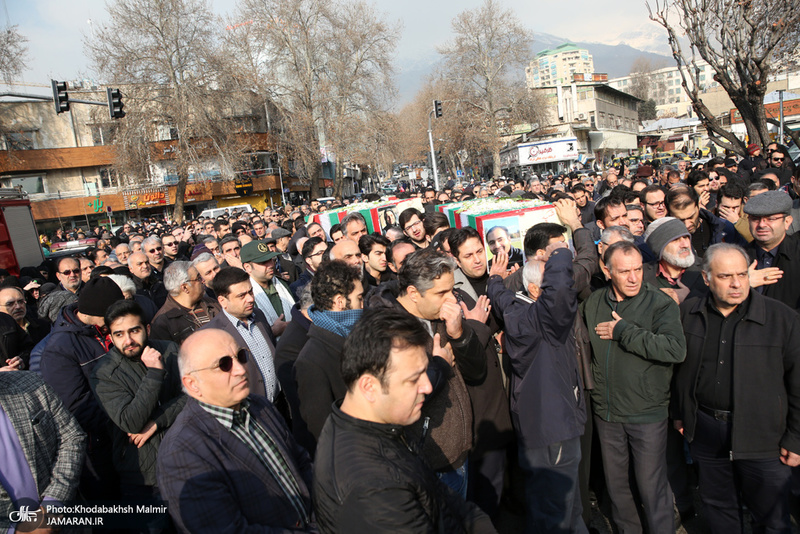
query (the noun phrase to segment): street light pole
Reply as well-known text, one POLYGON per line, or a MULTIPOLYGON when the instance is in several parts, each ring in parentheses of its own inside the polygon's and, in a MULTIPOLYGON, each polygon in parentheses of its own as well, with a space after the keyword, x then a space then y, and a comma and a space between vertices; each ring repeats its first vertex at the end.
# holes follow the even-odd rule
POLYGON ((433 169, 434 176, 435 188, 438 193, 439 189, 439 185, 437 163, 435 155, 432 134, 432 117, 435 110, 431 110, 429 113, 429 125, 428 132, 430 148, 431 158, 433 169))

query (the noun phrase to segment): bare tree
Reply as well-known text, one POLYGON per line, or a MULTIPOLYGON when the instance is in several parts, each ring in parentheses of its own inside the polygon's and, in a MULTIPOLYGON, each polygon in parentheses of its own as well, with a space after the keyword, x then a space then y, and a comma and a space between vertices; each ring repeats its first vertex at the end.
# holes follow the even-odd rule
POLYGON ((720 146, 745 155, 747 142, 740 140, 732 133, 725 129, 702 101, 701 92, 703 86, 698 61, 702 58, 714 71, 714 78, 727 93, 742 117, 750 143, 767 144, 770 140, 763 101, 767 88, 767 81, 774 68, 775 53, 788 37, 796 33, 800 18, 797 0, 649 0, 647 4, 651 19, 663 26, 667 31, 670 45, 682 80, 682 85, 689 97, 698 116, 703 122, 711 139, 720 146), (680 40, 683 33, 689 42, 689 48, 684 50, 680 40))
POLYGON ((26 66, 28 49, 26 44, 29 40, 19 33, 18 27, 16 25, 7 27, 0 34, 0 75, 4 81, 9 82, 14 78, 19 76, 25 70, 26 66))
POLYGON ((531 31, 521 25, 513 11, 503 8, 497 0, 486 0, 479 8, 462 12, 453 19, 452 26, 456 37, 439 50, 445 58, 448 72, 463 89, 464 98, 460 103, 466 106, 480 124, 486 150, 491 154, 493 161, 493 172, 496 177, 500 175, 500 155, 502 127, 515 113, 515 107, 520 101, 520 90, 514 90, 514 86, 523 86, 521 74, 529 58, 533 38, 531 31), (521 78, 515 82, 514 76, 521 78))
POLYGON ((185 189, 191 171, 199 172, 202 167, 212 161, 219 164, 222 174, 229 177, 239 165, 247 148, 241 136, 242 126, 234 117, 243 115, 236 112, 252 95, 228 91, 228 82, 219 67, 225 60, 214 55, 218 47, 221 25, 205 0, 112 0, 108 5, 109 23, 97 30, 94 38, 85 38, 85 47, 97 70, 110 83, 122 85, 127 115, 117 126, 117 138, 121 146, 118 169, 140 183, 148 178, 150 155, 146 147, 154 140, 169 139, 175 142, 169 162, 178 178, 173 219, 182 220, 185 189))
POLYGON ((391 56, 398 33, 365 3, 324 2, 320 0, 240 0, 238 19, 253 22, 238 27, 231 37, 237 63, 250 70, 255 85, 272 99, 280 111, 281 146, 290 156, 300 174, 310 180, 312 197, 320 196, 322 174, 321 153, 331 150, 337 164, 336 188, 341 191, 341 163, 364 153, 376 138, 374 125, 379 124, 386 105, 386 96, 391 93, 391 56))

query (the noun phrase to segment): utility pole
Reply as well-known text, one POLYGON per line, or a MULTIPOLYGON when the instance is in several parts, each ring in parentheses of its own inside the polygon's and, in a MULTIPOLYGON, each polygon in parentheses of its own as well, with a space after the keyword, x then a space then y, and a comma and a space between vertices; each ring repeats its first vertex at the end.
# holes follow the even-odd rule
POLYGON ((439 190, 439 185, 437 164, 432 135, 432 118, 434 115, 438 118, 442 116, 442 101, 434 100, 432 109, 429 114, 429 125, 428 132, 432 165, 433 169, 435 188, 438 193, 439 190))

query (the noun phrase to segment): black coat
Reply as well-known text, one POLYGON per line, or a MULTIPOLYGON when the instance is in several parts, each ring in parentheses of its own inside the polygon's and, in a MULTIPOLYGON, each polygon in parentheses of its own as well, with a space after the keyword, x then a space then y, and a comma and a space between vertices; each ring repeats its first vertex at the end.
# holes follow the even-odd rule
POLYGON ((296 304, 291 309, 291 319, 276 346, 275 351, 274 363, 277 376, 289 406, 292 421, 290 426, 294 427, 294 419, 298 418, 299 402, 296 384, 293 377, 292 371, 294 363, 308 339, 308 330, 311 324, 310 320, 303 315, 296 304))
MULTIPOLYGON (((796 310, 800 310, 800 233, 788 236, 779 244, 776 259, 772 266, 783 270, 783 277, 776 283, 764 287, 763 295, 777 300, 796 310)), ((746 248, 751 260, 755 260, 758 244, 753 240, 746 248)))
MULTIPOLYGON (((790 308, 751 290, 749 309, 736 327, 734 335, 733 362, 733 414, 730 459, 755 459, 778 458, 780 446, 800 455, 800 317, 790 308)), ((686 339, 687 353, 686 360, 675 368, 672 399, 670 409, 672 418, 683 421, 684 435, 691 443, 694 437, 697 410, 696 387, 700 371, 707 329, 707 297, 688 300, 681 305, 681 317, 686 339)))
POLYGON ((147 345, 162 353, 163 369, 149 368, 139 359, 134 360, 123 355, 114 347, 103 357, 94 369, 90 379, 92 391, 113 424, 112 430, 114 465, 123 482, 152 486, 156 485, 156 460, 158 448, 167 430, 174 422, 186 402, 186 397, 181 390, 181 382, 177 362, 177 345, 168 341, 150 340, 147 345), (157 431, 140 448, 129 440, 128 434, 141 433, 149 420, 157 423, 157 431))
POLYGON ((371 534, 439 532, 450 534, 496 532, 490 520, 476 505, 466 502, 441 482, 419 454, 402 426, 374 423, 354 418, 343 413, 337 405, 326 423, 320 436, 318 451, 314 467, 314 508, 320 530, 327 533, 367 533, 371 534))
POLYGON ((333 402, 343 398, 347 389, 341 376, 340 363, 345 338, 311 323, 308 333, 308 340, 295 361, 292 374, 297 387, 299 418, 293 418, 293 433, 298 443, 306 448, 313 458, 317 441, 327 418, 330 413, 333 402))

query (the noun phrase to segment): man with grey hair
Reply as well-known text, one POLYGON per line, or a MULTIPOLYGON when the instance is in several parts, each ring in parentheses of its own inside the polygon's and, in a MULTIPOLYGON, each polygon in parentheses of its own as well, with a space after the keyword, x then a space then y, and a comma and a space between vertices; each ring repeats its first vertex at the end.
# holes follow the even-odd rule
POLYGON ((689 442, 692 458, 699 468, 699 492, 704 504, 703 514, 713 533, 741 532, 744 505, 751 512, 754 531, 787 532, 792 531, 789 510, 792 468, 800 465, 800 320, 793 309, 754 290, 749 284, 748 266, 750 259, 741 247, 723 243, 709 246, 704 259, 703 276, 711 292, 704 297, 686 300, 681 306, 681 316, 687 350, 686 360, 676 368, 671 411, 675 426, 689 442))
POLYGON ((681 220, 669 216, 658 219, 651 223, 644 235, 645 242, 655 255, 657 259, 643 266, 643 281, 652 284, 663 291, 679 304, 689 297, 703 296, 707 291, 707 287, 703 281, 698 263, 692 248, 690 234, 681 220))
POLYGON ((128 268, 132 276, 131 278, 136 286, 138 295, 139 293, 151 299, 159 308, 164 305, 168 294, 162 282, 153 274, 151 266, 145 253, 140 251, 132 253, 128 261, 128 268))
POLYGON ((151 337, 155 339, 169 340, 173 341, 180 346, 189 335, 211 321, 220 310, 219 304, 204 294, 204 285, 196 267, 191 262, 183 261, 174 261, 164 272, 164 285, 169 294, 165 303, 154 317, 151 324, 151 337))
POLYGON ((340 224, 345 238, 353 241, 357 244, 362 235, 367 235, 367 231, 366 222, 363 216, 357 212, 352 212, 343 218, 340 224))
POLYGON ((206 288, 205 292, 207 296, 215 300, 217 299, 211 287, 211 284, 214 278, 221 268, 221 267, 216 257, 210 253, 202 253, 192 260, 192 266, 196 268, 206 288))
MULTIPOLYGON (((543 297, 536 304, 530 299, 506 289, 503 282, 509 257, 501 250, 490 273, 488 292, 496 311, 504 320, 507 352, 511 365, 511 412, 515 430, 520 440, 518 455, 525 480, 527 517, 527 532, 588 532, 582 517, 581 493, 578 485, 581 454, 581 439, 587 417, 573 331, 578 302, 573 280, 573 256, 564 241, 553 241, 545 247, 546 265, 546 284, 540 289, 542 277, 539 273, 537 287, 531 282, 527 286, 530 296, 543 297)), ((543 262, 529 259, 524 268, 530 278, 543 262)))
POLYGON ((406 256, 398 277, 398 284, 383 284, 370 296, 369 307, 395 308, 421 320, 431 335, 435 351, 443 356, 432 358, 428 374, 433 373, 440 384, 425 402, 420 420, 411 427, 411 434, 420 437, 427 433, 422 452, 429 464, 450 487, 465 497, 467 475, 465 462, 473 443, 472 428, 472 408, 465 382, 480 383, 487 377, 487 361, 480 341, 468 323, 462 316, 462 310, 453 294, 455 261, 451 256, 428 247, 406 256))
POLYGON ((126 243, 120 243, 115 247, 114 252, 118 262, 124 265, 126 265, 129 257, 132 252, 130 246, 126 243))
POLYGON ((142 250, 147 256, 148 262, 152 269, 152 273, 158 280, 163 281, 163 270, 172 262, 165 259, 163 244, 160 238, 156 236, 148 236, 142 243, 142 250))
POLYGON ((593 354, 591 367, 594 384, 591 394, 595 425, 600 442, 606 482, 612 504, 613 520, 621 532, 641 532, 643 528, 639 514, 639 508, 633 496, 629 467, 632 466, 650 534, 674 534, 673 502, 668 482, 666 461, 667 421, 672 364, 682 362, 685 356, 685 343, 677 304, 661 291, 642 281, 642 256, 635 244, 620 240, 605 251, 603 270, 611 281, 611 288, 597 290, 579 306, 588 329, 593 354))

